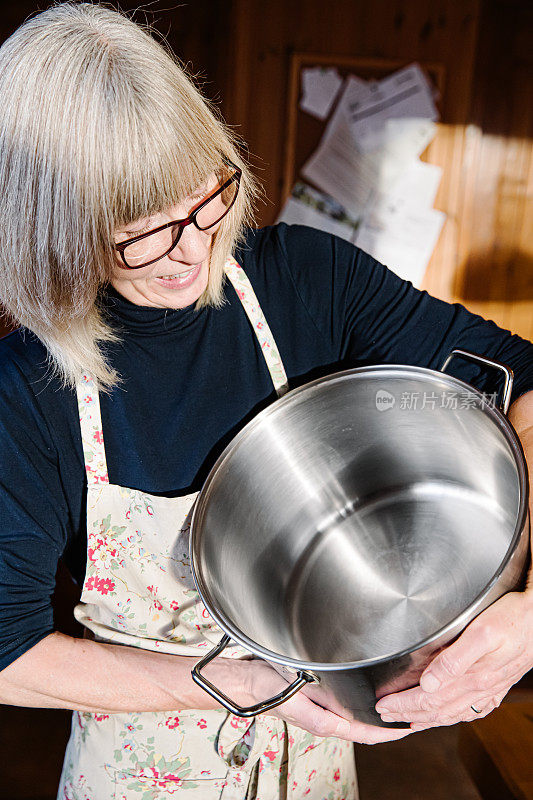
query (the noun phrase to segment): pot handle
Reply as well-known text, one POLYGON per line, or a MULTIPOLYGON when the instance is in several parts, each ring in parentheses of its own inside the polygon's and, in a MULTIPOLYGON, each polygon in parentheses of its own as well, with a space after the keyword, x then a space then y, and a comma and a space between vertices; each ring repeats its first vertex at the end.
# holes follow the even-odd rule
POLYGON ((234 714, 241 717, 253 717, 260 713, 265 712, 283 703, 295 694, 304 686, 317 680, 313 675, 302 670, 298 671, 296 680, 280 693, 270 699, 248 707, 241 707, 230 699, 201 674, 201 669, 209 663, 227 647, 231 640, 228 635, 224 635, 220 642, 200 661, 194 667, 191 672, 193 681, 203 689, 229 711, 234 714))
POLYGON ((495 360, 457 348, 452 350, 444 362, 441 368, 441 372, 445 372, 452 359, 457 356, 502 371, 505 376, 505 381, 501 401, 499 407, 502 413, 506 416, 509 406, 514 378, 514 374, 511 368, 495 360))

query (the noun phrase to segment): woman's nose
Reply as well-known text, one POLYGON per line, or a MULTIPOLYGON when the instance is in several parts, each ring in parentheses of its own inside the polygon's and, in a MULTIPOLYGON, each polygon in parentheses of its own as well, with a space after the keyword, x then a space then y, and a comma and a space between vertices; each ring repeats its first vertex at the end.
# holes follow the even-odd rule
POLYGON ((177 245, 168 255, 171 260, 184 262, 188 264, 195 265, 204 261, 207 257, 209 252, 210 236, 206 233, 199 230, 192 224, 185 227, 177 245))

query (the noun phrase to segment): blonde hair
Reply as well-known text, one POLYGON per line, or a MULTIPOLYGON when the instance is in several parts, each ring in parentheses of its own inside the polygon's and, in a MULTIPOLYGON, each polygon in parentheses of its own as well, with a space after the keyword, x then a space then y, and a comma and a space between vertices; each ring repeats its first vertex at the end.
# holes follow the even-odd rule
POLYGON ((85 369, 93 374, 104 389, 114 386, 119 378, 104 358, 101 343, 117 338, 98 309, 98 289, 110 280, 116 261, 112 235, 116 228, 178 204, 228 158, 243 170, 238 199, 215 235, 211 252, 209 284, 198 305, 220 304, 223 297, 223 265, 250 219, 256 188, 252 177, 239 152, 232 134, 201 95, 174 56, 143 29, 122 14, 97 4, 61 3, 25 22, 0 48, 0 301, 17 322, 34 332, 47 347, 51 365, 66 385, 73 386, 85 369))

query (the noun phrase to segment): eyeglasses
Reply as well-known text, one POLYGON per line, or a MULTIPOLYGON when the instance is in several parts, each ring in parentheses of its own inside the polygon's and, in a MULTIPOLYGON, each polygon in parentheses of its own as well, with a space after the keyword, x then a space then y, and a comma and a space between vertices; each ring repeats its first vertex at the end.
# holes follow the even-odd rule
POLYGON ((115 249, 120 253, 123 263, 122 268, 135 269, 148 266, 169 254, 177 245, 185 227, 193 223, 199 231, 207 231, 218 225, 234 204, 238 193, 242 171, 229 161, 227 167, 215 171, 218 186, 204 199, 200 202, 186 218, 172 221, 149 231, 115 244, 115 249))

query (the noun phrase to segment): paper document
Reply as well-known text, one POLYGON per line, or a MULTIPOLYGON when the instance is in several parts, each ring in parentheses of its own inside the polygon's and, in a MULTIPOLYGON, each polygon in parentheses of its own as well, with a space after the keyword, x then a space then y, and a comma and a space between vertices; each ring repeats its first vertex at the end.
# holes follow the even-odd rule
POLYGON ((293 198, 289 198, 276 222, 284 222, 288 224, 297 224, 304 225, 327 232, 353 243, 355 236, 354 229, 344 223, 334 219, 326 214, 301 202, 293 198))
POLYGON ((380 193, 375 198, 375 203, 382 203, 385 198, 390 205, 395 205, 399 210, 403 208, 432 208, 442 175, 442 168, 437 165, 426 163, 417 159, 411 161, 394 182, 392 182, 386 193, 380 193))
POLYGON ((318 148, 304 165, 301 171, 303 177, 337 200, 351 216, 360 217, 378 192, 386 192, 402 173, 423 151, 435 135, 436 127, 432 120, 418 119, 393 119, 385 120, 383 127, 374 137, 380 146, 361 151, 349 120, 349 109, 355 105, 366 102, 372 91, 369 83, 351 75, 345 82, 345 86, 334 113, 328 123, 318 148))
POLYGON ((330 198, 300 182, 295 185, 292 195, 288 199, 276 221, 291 224, 301 224, 331 233, 353 243, 355 239, 359 222, 349 218, 341 206, 330 198))
POLYGON ((384 121, 382 127, 373 129, 372 134, 365 139, 356 139, 356 145, 360 151, 369 154, 386 153, 388 158, 394 158, 403 162, 411 160, 420 156, 434 137, 436 133, 436 125, 432 120, 415 118, 392 118, 384 121))
MULTIPOLYGON (((365 150, 376 149, 376 137, 388 119, 420 119, 434 121, 439 117, 431 88, 426 77, 418 64, 412 64, 381 80, 369 84, 370 94, 349 103, 347 111, 352 133, 360 148, 365 150)), ((378 141, 377 146, 382 146, 378 141)))
POLYGON ((313 67, 303 70, 301 75, 302 95, 300 102, 300 109, 322 120, 328 116, 336 96, 342 84, 342 79, 336 68, 313 67))
POLYGON ((391 269, 403 279, 410 281, 419 288, 446 218, 444 213, 435 209, 427 209, 406 208, 399 210, 384 203, 375 207, 372 212, 363 222, 358 231, 355 244, 391 269))
POLYGON ((318 148, 301 170, 303 177, 315 184, 324 192, 337 200, 351 216, 357 218, 362 214, 370 199, 373 191, 379 183, 379 172, 374 161, 362 157, 356 146, 350 127, 347 115, 349 105, 368 93, 368 83, 351 75, 347 80, 341 97, 324 133, 318 148))
MULTIPOLYGON (((288 223, 301 223, 327 231, 354 243, 416 286, 420 285, 445 220, 444 212, 432 209, 442 174, 441 167, 419 161, 419 157, 435 135, 438 113, 435 103, 436 92, 418 64, 412 64, 379 81, 365 81, 352 75, 345 80, 335 109, 327 124, 319 145, 300 172, 316 189, 301 183, 296 185, 279 218, 288 223)), ((305 80, 315 81, 317 77, 314 73, 305 80)))

